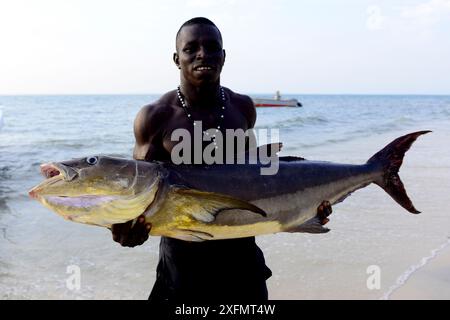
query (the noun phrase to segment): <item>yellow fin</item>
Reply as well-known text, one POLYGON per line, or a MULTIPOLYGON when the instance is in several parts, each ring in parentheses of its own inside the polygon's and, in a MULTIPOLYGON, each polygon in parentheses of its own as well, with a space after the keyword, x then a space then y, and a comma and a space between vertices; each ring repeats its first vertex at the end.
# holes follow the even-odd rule
POLYGON ((169 206, 174 206, 174 210, 180 211, 191 216, 197 220, 206 223, 214 221, 217 214, 224 210, 236 209, 247 210, 261 215, 266 217, 266 213, 258 207, 246 201, 222 194, 197 190, 178 186, 173 186, 171 192, 176 200, 175 203, 168 202, 169 206))

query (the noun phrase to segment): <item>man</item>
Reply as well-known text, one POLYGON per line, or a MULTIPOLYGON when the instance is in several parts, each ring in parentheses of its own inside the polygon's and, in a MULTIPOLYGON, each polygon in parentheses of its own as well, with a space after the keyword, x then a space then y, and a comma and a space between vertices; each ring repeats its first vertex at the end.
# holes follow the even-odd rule
MULTIPOLYGON (((205 18, 194 18, 184 23, 176 35, 176 52, 172 57, 180 72, 180 87, 163 95, 158 101, 142 108, 136 117, 134 127, 136 142, 134 153, 134 159, 149 160, 171 161, 171 151, 178 142, 171 140, 171 135, 174 130, 181 128, 188 130, 193 137, 195 121, 202 121, 202 129, 216 128, 225 134, 225 129, 241 129, 246 130, 254 126, 256 119, 256 111, 252 101, 248 96, 240 95, 220 86, 220 75, 225 59, 221 33, 214 23, 205 18)), ((213 301, 234 300, 263 301, 268 299, 266 281, 271 275, 271 271, 266 267, 263 254, 256 244, 254 237, 238 239, 207 241, 203 242, 189 242, 161 236, 160 251, 156 282, 149 299, 155 301, 174 301, 180 300, 213 301)), ((145 225, 143 217, 139 217, 137 223, 131 228, 131 222, 112 226, 113 239, 122 245, 131 247, 142 244, 148 237, 149 225, 145 225)))

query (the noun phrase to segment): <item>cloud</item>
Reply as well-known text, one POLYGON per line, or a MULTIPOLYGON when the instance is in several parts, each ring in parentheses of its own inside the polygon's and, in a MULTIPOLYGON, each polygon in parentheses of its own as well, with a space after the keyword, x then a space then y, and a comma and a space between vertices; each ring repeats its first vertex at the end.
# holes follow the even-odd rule
POLYGON ((379 31, 381 30, 398 33, 406 33, 417 36, 430 36, 435 30, 437 25, 441 23, 445 19, 450 19, 450 0, 430 0, 423 1, 415 5, 403 6, 389 6, 383 7, 383 13, 381 7, 375 5, 369 6, 366 10, 367 17, 366 22, 367 29, 371 31, 379 31))
POLYGON ((432 0, 430 1, 424 2, 414 6, 403 7, 400 13, 401 18, 416 22, 423 25, 431 25, 437 23, 447 16, 450 16, 450 0, 432 0))

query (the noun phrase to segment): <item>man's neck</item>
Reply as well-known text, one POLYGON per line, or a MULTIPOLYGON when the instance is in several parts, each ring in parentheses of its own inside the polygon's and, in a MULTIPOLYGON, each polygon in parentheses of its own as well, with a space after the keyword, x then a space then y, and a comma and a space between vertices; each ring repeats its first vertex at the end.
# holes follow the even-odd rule
POLYGON ((180 86, 181 91, 188 105, 193 108, 210 108, 215 106, 220 100, 220 82, 210 84, 199 87, 191 84, 187 82, 182 80, 180 86))

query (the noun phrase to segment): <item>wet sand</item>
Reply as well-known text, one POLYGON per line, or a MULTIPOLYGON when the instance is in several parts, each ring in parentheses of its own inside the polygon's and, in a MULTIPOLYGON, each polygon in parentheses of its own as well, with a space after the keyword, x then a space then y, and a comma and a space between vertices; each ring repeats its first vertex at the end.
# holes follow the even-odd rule
POLYGON ((389 298, 393 300, 446 300, 450 299, 450 238, 449 241, 444 248, 438 252, 434 258, 430 258, 429 262, 423 266, 421 260, 417 265, 419 268, 412 274, 408 278, 401 287, 392 292, 389 298))
MULTIPOLYGON (((442 148, 447 142, 448 129, 438 129, 416 142, 406 156, 400 174, 409 195, 415 205, 422 213, 418 215, 409 214, 377 186, 372 185, 354 193, 342 203, 335 205, 328 226, 332 230, 325 235, 281 234, 258 238, 269 265, 274 271, 274 277, 268 280, 271 299, 412 299, 450 299, 450 217, 446 209, 446 200, 450 191, 450 148, 442 148), (379 267, 381 280, 380 288, 367 288, 367 281, 370 276, 367 270, 371 266, 379 267)), ((347 159, 342 160, 357 163, 364 159, 364 154, 358 154, 358 150, 376 150, 376 146, 390 140, 386 135, 381 135, 370 141, 351 142, 335 148, 336 154, 326 157, 336 162, 343 154, 347 159), (353 151, 344 153, 344 149, 353 151)), ((318 154, 312 156, 321 159, 326 155, 318 154)))

